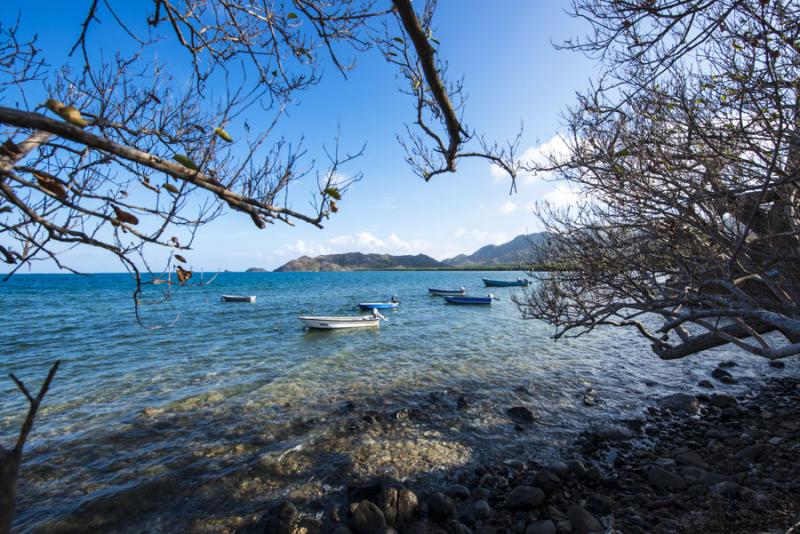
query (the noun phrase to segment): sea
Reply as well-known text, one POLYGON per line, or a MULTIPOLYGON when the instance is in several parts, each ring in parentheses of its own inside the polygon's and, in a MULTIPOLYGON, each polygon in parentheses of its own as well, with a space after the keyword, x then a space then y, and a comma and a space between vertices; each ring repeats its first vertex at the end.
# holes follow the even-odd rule
POLYGON ((24 452, 14 532, 234 532, 279 500, 289 498, 320 510, 327 497, 341 495, 347 484, 377 476, 435 483, 481 462, 564 457, 580 433, 590 427, 639 418, 663 396, 678 392, 709 392, 697 386, 722 361, 733 361, 737 385, 716 384, 716 390, 741 396, 770 376, 798 372, 798 362, 789 361, 785 370, 769 368, 766 361, 726 348, 675 361, 661 361, 634 331, 606 327, 576 338, 553 340, 554 328, 539 321, 522 319, 511 296, 523 294, 520 288, 484 288, 481 278, 515 279, 521 272, 387 272, 285 273, 220 273, 211 284, 182 287, 146 286, 136 319, 131 276, 124 274, 24 274, 0 284, 0 445, 13 447, 28 404, 7 374, 13 373, 35 392, 55 359, 62 362, 39 412, 24 452), (298 315, 355 315, 357 303, 389 300, 394 295, 402 303, 377 330, 306 331, 298 315), (498 299, 490 306, 455 306, 428 294, 428 288, 461 288, 476 296, 493 292, 498 299), (526 425, 508 417, 508 407, 528 407, 537 421, 526 425), (256 295, 256 303, 224 303, 222 294, 256 295))

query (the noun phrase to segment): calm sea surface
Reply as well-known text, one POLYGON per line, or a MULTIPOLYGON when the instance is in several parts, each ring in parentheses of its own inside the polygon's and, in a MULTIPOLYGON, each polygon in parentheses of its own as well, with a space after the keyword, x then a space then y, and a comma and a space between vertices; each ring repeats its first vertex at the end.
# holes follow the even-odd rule
MULTIPOLYGON (((509 297, 515 288, 492 288, 500 300, 490 307, 455 307, 427 294, 427 287, 465 287, 469 293, 486 295, 481 276, 514 279, 518 273, 431 272, 362 272, 354 273, 222 273, 211 286, 180 288, 169 301, 143 305, 145 323, 167 327, 149 331, 136 324, 128 275, 21 275, 0 286, 0 371, 15 373, 35 390, 55 358, 63 362, 38 417, 25 454, 15 530, 19 532, 132 532, 217 531, 238 525, 279 497, 310 498, 339 490, 348 479, 385 474, 405 479, 468 466, 475 460, 555 456, 588 425, 622 417, 637 417, 662 394, 693 390, 723 358, 736 360, 741 385, 720 387, 735 394, 777 371, 756 358, 725 351, 675 362, 662 362, 631 332, 605 330, 577 339, 552 342, 548 325, 521 319, 509 297), (304 332, 298 314, 348 315, 357 302, 387 299, 397 294, 402 304, 377 331, 304 332), (529 429, 517 430, 504 411, 515 404, 530 407, 540 420, 529 429), (255 304, 221 303, 222 293, 257 295, 255 304), (584 406, 583 393, 593 388, 597 406, 584 406)), ((23 397, 6 378, 0 380, 0 441, 12 445, 26 409, 23 397)), ((151 288, 144 300, 159 298, 160 289, 151 288)), ((791 361, 784 373, 799 371, 791 361)))

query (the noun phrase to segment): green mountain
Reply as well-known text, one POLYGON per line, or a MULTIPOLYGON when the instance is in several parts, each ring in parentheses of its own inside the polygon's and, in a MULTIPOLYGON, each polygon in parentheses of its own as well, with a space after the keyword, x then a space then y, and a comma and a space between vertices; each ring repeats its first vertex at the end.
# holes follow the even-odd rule
POLYGON ((413 269, 433 269, 443 266, 440 262, 424 254, 395 256, 387 254, 366 254, 355 252, 351 253, 325 255, 313 257, 303 256, 293 260, 274 270, 279 272, 303 271, 307 272, 326 271, 343 271, 413 269))
POLYGON ((532 246, 540 244, 546 239, 547 233, 542 232, 524 235, 520 235, 508 242, 500 245, 486 245, 470 255, 461 254, 455 257, 443 260, 442 264, 453 267, 474 267, 507 266, 524 266, 531 263, 532 255, 532 246))

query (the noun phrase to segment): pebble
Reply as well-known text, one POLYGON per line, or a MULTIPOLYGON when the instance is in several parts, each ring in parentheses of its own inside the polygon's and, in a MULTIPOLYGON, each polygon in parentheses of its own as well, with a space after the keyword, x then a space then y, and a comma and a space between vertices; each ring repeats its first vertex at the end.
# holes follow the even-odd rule
POLYGON ((568 510, 567 514, 572 525, 573 529, 577 530, 579 533, 596 532, 604 531, 602 524, 589 512, 580 505, 573 505, 568 510))
POLYGON ((357 506, 353 512, 351 523, 352 530, 357 534, 374 534, 387 527, 386 519, 378 506, 367 500, 362 500, 357 506))
POLYGON ((656 465, 652 465, 648 472, 648 481, 655 487, 672 491, 679 491, 685 489, 687 485, 685 480, 677 474, 656 465))

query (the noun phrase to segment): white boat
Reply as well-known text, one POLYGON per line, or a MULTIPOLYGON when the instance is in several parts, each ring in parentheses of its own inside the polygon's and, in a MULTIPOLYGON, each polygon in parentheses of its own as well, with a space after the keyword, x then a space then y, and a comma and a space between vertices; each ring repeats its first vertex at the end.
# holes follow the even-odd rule
POLYGON ((378 327, 382 319, 381 315, 369 315, 365 316, 303 316, 297 317, 303 322, 307 328, 314 329, 337 329, 378 327))
POLYGON ((222 302, 247 302, 254 303, 256 300, 256 296, 250 296, 228 295, 222 295, 222 302))

